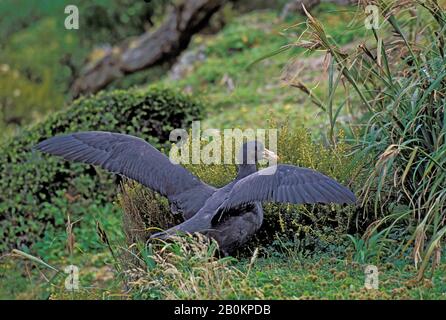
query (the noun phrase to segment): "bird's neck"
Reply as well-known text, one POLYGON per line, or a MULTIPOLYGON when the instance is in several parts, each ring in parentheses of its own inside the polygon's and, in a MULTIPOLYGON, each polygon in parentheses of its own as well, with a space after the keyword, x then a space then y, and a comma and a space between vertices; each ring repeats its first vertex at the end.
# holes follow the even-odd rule
POLYGON ((254 164, 242 164, 238 166, 238 173, 236 179, 237 180, 239 180, 257 171, 257 166, 254 164))

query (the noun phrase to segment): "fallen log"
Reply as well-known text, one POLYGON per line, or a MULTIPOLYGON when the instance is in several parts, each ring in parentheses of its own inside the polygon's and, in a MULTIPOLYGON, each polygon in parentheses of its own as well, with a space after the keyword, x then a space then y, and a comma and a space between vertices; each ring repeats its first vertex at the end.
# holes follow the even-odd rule
POLYGON ((147 32, 129 41, 123 43, 107 50, 101 58, 88 64, 81 72, 80 76, 75 80, 71 88, 71 94, 75 98, 80 95, 94 93, 104 88, 113 81, 127 74, 133 73, 167 61, 176 56, 187 47, 193 35, 205 27, 208 23, 212 15, 219 10, 226 0, 182 0, 171 8, 166 18, 159 28, 152 32, 147 32))

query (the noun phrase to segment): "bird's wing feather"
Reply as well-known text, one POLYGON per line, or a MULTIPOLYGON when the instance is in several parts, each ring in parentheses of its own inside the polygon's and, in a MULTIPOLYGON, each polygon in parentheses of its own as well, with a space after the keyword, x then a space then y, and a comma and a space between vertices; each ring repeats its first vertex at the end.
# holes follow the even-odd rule
POLYGON ((254 173, 242 179, 235 184, 219 211, 224 211, 244 204, 256 202, 276 202, 297 204, 310 203, 354 203, 356 199, 355 195, 347 188, 343 186, 334 180, 318 172, 311 169, 298 167, 290 165, 279 165, 266 168, 254 173))
POLYGON ((136 181, 167 197, 169 201, 175 203, 187 218, 196 213, 204 204, 206 200, 216 189, 204 183, 182 166, 171 163, 167 157, 142 139, 129 135, 97 131, 90 131, 58 136, 42 141, 37 145, 37 149, 44 152, 63 157, 65 159, 99 166, 111 172, 123 175, 136 181))
POLYGON ((194 216, 190 219, 164 232, 159 233, 152 236, 164 238, 179 231, 192 232, 207 230, 213 228, 213 222, 229 214, 235 214, 243 212, 239 207, 258 202, 277 202, 298 204, 309 203, 353 203, 357 200, 355 196, 351 191, 334 180, 314 170, 288 165, 279 165, 266 168, 254 173, 236 182, 228 193, 222 194, 223 198, 211 198, 208 200, 214 202, 214 208, 209 206, 208 210, 201 210, 194 216))

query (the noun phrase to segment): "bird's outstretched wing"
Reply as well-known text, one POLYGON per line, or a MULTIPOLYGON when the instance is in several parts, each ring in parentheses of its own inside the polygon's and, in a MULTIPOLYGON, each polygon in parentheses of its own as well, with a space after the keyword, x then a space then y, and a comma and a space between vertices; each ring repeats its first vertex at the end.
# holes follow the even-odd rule
POLYGON ((223 216, 234 214, 236 215, 246 210, 246 205, 258 202, 276 202, 297 204, 328 203, 348 204, 356 202, 356 197, 351 191, 334 180, 318 172, 311 169, 298 167, 290 165, 280 165, 269 167, 254 173, 236 182, 220 206, 214 210, 200 211, 190 219, 170 229, 151 236, 154 238, 165 238, 179 231, 191 233, 211 229, 216 221, 220 221, 223 216))
POLYGON ((311 169, 298 167, 290 165, 280 165, 267 168, 254 173, 242 179, 235 184, 228 197, 218 210, 221 212, 242 205, 255 202, 276 202, 297 204, 312 203, 354 203, 356 199, 355 195, 347 188, 343 186, 334 180, 318 172, 311 169))
POLYGON ((216 189, 204 183, 182 166, 171 163, 167 157, 142 139, 128 135, 108 132, 90 131, 58 136, 40 142, 36 147, 40 151, 59 156, 65 159, 99 166, 111 172, 119 174, 135 180, 166 197, 182 211, 186 219, 196 213, 204 204, 206 200, 216 189))

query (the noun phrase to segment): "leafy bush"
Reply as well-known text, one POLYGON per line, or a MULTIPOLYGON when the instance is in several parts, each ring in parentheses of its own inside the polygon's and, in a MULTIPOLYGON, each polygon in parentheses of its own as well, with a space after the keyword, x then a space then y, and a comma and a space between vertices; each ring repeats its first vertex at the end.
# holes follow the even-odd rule
MULTIPOLYGON (((21 135, 4 143, 0 149, 0 238, 5 240, 0 243, 0 252, 12 247, 23 248, 33 243, 52 225, 59 225, 64 221, 56 221, 55 210, 64 213, 71 210, 72 204, 68 206, 64 198, 68 199, 68 203, 76 203, 82 201, 83 212, 88 213, 91 205, 109 204, 113 198, 115 187, 113 176, 91 166, 66 162, 55 157, 44 155, 31 149, 39 141, 59 134, 85 130, 106 130, 130 134, 144 138, 158 148, 165 146, 171 129, 184 127, 191 121, 199 117, 202 109, 201 105, 177 93, 159 88, 152 88, 148 90, 115 91, 108 93, 104 92, 90 98, 84 98, 76 101, 64 111, 52 115, 45 121, 26 131, 21 135)), ((80 217, 72 217, 73 222, 80 217)))

